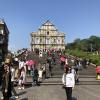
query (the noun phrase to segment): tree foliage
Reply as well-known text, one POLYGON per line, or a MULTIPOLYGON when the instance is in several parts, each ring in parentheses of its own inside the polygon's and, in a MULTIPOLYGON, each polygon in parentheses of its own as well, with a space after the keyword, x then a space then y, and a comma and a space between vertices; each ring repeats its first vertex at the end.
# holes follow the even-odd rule
POLYGON ((95 36, 91 36, 91 37, 86 39, 82 39, 82 40, 78 38, 79 39, 75 39, 73 43, 69 43, 67 46, 68 49, 73 49, 71 50, 75 49, 73 50, 79 50, 88 52, 99 51, 100 49, 100 37, 95 36))
POLYGON ((67 48, 66 51, 67 54, 79 57, 79 58, 83 58, 90 59, 92 63, 97 64, 95 65, 100 65, 100 54, 99 56, 100 52, 100 37, 94 36, 89 37, 91 38, 84 39, 80 40, 82 39, 75 39, 73 43, 69 43, 66 48, 67 48))

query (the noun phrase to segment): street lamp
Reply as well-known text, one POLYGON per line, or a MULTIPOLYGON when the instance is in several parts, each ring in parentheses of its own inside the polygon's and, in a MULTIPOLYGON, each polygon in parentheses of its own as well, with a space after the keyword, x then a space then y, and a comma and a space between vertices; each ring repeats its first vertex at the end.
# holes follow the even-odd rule
POLYGON ((93 50, 93 46, 91 42, 90 47, 92 53, 93 50))

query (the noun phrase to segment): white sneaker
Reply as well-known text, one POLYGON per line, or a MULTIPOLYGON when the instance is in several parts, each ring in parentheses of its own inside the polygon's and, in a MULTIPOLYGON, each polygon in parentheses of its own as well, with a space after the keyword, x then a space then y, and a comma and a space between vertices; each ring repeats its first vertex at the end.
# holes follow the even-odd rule
POLYGON ((17 88, 20 89, 21 89, 21 87, 17 88))
POLYGON ((22 89, 25 89, 23 86, 22 89))
POLYGON ((20 98, 18 97, 20 96, 15 96, 16 99, 20 98))
POLYGON ((3 98, 5 97, 1 97, 1 100, 5 99, 3 98))

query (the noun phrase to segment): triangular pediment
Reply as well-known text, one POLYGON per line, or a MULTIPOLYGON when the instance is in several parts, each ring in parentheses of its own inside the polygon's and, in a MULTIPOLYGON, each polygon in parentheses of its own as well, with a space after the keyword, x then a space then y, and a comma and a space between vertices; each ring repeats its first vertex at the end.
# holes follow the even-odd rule
POLYGON ((56 25, 54 25, 48 20, 43 24, 42 25, 40 28, 40 30, 48 30, 53 31, 57 31, 56 27, 54 26, 56 25))

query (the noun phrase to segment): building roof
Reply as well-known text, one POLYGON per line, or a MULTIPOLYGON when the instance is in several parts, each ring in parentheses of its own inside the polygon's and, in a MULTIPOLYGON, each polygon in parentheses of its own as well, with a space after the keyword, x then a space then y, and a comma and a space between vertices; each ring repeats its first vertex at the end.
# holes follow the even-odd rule
MULTIPOLYGON (((52 24, 48 19, 46 22, 41 25, 37 32, 33 32, 32 31, 31 36, 36 35, 34 36, 39 36, 42 30, 42 33, 43 31, 42 35, 46 33, 45 32, 53 31, 54 32, 53 35, 56 36, 65 36, 65 34, 61 32, 58 31, 54 24, 52 24)), ((51 34, 51 33, 50 32, 50 34, 51 34)))
POLYGON ((48 20, 43 24, 42 25, 40 28, 40 30, 48 30, 57 31, 57 30, 55 26, 56 25, 54 25, 48 20))

